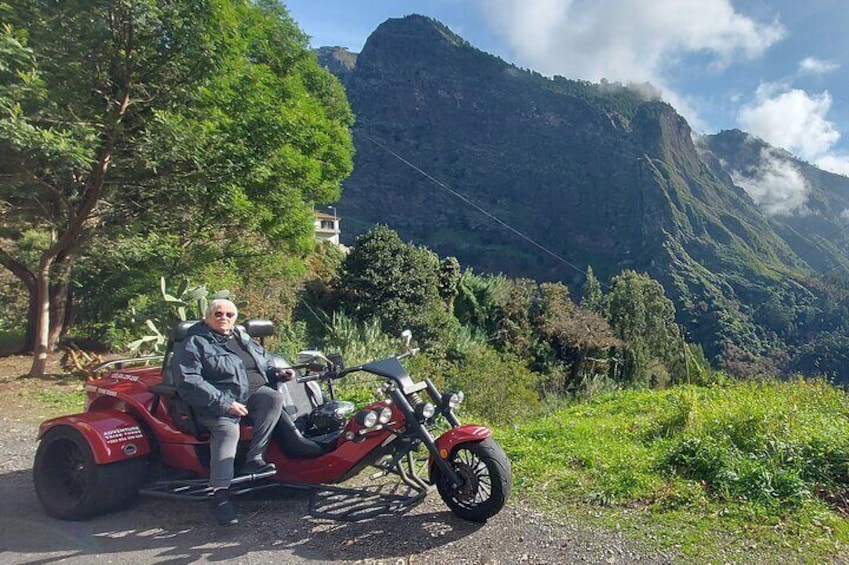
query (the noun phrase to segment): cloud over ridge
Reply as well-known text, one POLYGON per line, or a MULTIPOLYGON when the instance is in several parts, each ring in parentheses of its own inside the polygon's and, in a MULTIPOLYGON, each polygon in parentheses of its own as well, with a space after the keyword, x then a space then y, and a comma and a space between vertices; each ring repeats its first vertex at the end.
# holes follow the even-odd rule
POLYGON ((786 216, 810 213, 807 204, 811 188, 801 173, 792 161, 783 158, 775 149, 763 148, 760 154, 760 163, 754 171, 745 174, 735 170, 731 174, 733 182, 744 189, 758 206, 769 216, 786 216))
POLYGON ((758 23, 736 12, 728 0, 661 0, 653 2, 634 0, 486 0, 485 9, 492 24, 505 38, 520 57, 540 72, 594 81, 602 79, 640 82, 647 81, 660 85, 664 84, 664 69, 684 52, 709 54, 717 66, 727 65, 735 56, 756 57, 785 34, 784 28, 778 22, 758 23))

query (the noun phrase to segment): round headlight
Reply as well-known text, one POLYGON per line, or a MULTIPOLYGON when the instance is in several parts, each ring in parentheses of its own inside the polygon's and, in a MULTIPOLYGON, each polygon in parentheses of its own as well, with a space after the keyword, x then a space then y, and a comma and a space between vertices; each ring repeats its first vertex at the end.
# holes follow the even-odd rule
POLYGON ((392 416, 392 412, 391 408, 387 407, 383 407, 380 413, 378 420, 380 424, 387 424, 391 420, 392 416))
POLYGON ((420 420, 426 420, 432 418, 435 413, 435 406, 428 402, 424 403, 421 403, 416 406, 416 411, 418 416, 420 420))
POLYGON ((460 406, 464 399, 464 393, 461 391, 457 391, 449 393, 447 402, 447 406, 451 409, 455 409, 460 406))
POLYGON ((366 428, 370 428, 375 426, 378 420, 378 414, 371 410, 364 410, 357 414, 356 420, 358 424, 362 427, 366 428))

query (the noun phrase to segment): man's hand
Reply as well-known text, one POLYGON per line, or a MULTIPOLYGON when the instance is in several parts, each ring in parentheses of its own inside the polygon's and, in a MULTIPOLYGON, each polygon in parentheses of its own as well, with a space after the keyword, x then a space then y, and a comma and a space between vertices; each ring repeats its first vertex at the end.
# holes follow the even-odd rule
POLYGON ((241 417, 247 416, 248 412, 247 408, 244 404, 234 401, 227 410, 227 413, 233 415, 241 417))
POLYGON ((277 377, 279 381, 284 382, 292 380, 296 377, 296 370, 289 368, 277 368, 277 377))

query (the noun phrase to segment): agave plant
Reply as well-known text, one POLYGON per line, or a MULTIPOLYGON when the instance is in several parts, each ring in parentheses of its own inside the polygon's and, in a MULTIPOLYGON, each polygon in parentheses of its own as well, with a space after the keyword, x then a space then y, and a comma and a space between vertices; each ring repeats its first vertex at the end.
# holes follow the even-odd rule
POLYGON ((174 292, 168 292, 165 277, 160 277, 160 290, 163 302, 161 312, 153 318, 146 319, 144 325, 150 332, 138 339, 133 341, 127 345, 130 352, 134 354, 153 353, 151 354, 163 353, 167 343, 167 335, 172 327, 179 321, 202 318, 208 306, 209 300, 219 298, 231 298, 231 292, 225 289, 211 294, 206 285, 190 286, 190 280, 184 279, 174 292), (159 328, 167 328, 164 332, 159 328))

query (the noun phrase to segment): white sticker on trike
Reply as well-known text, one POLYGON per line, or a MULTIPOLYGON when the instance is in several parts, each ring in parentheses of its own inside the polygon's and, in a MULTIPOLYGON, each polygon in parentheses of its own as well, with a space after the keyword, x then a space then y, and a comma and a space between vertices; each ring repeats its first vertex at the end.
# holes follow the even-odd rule
POLYGON ((143 439, 143 434, 139 426, 132 426, 130 427, 120 428, 104 431, 103 434, 107 444, 119 443, 135 439, 143 439))

